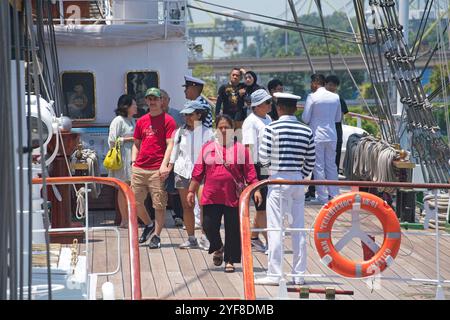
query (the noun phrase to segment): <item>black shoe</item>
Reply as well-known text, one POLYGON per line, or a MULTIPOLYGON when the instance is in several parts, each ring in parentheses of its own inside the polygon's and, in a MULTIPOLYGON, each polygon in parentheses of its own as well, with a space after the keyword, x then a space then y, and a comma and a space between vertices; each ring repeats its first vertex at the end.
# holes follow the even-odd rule
POLYGON ((155 224, 154 223, 151 225, 147 225, 145 226, 143 231, 139 240, 139 243, 144 243, 149 239, 150 235, 154 232, 155 228, 155 224))
POLYGON ((161 241, 159 236, 155 235, 151 238, 149 245, 148 245, 150 249, 157 249, 161 247, 161 243, 160 243, 161 241))
POLYGON ((305 201, 310 201, 314 199, 315 199, 315 194, 312 194, 308 192, 305 194, 305 201))

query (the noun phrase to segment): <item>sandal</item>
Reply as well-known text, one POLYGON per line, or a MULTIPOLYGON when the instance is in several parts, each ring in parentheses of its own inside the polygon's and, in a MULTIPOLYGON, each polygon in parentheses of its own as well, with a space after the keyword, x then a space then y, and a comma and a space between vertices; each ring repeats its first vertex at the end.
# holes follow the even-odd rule
POLYGON ((221 266, 223 262, 223 249, 222 249, 215 251, 213 254, 213 262, 215 266, 221 266))
POLYGON ((233 264, 228 262, 229 263, 226 263, 224 271, 227 273, 233 273, 235 272, 235 268, 233 264))

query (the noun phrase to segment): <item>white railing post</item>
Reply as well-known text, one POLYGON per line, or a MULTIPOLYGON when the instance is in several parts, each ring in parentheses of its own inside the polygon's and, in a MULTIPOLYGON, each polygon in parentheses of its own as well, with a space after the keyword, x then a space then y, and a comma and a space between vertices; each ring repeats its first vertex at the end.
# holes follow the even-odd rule
POLYGON ((436 291, 435 300, 444 300, 445 298, 441 282, 440 269, 440 253, 439 232, 439 227, 438 206, 438 201, 437 197, 438 191, 439 190, 435 189, 433 191, 435 203, 434 202, 435 208, 434 207, 435 219, 435 239, 436 261, 436 270, 437 284, 436 291))
MULTIPOLYGON (((86 263, 90 262, 89 261, 89 210, 88 203, 89 203, 88 199, 90 190, 88 184, 89 183, 85 183, 85 212, 85 245, 86 263)), ((89 276, 89 267, 90 266, 86 265, 86 271, 85 275, 86 275, 85 283, 88 283, 89 276)), ((87 298, 89 295, 89 286, 90 285, 86 286, 87 292, 87 298)))

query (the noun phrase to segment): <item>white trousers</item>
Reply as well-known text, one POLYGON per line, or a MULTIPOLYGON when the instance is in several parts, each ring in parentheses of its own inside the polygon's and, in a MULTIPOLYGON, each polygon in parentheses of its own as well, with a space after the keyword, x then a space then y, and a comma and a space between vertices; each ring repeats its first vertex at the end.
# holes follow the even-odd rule
MULTIPOLYGON (((332 142, 321 142, 319 141, 315 143, 316 160, 314 170, 314 180, 338 180, 338 176, 337 169, 335 161, 336 157, 336 141, 332 142)), ((326 202, 328 201, 328 195, 335 198, 339 193, 339 188, 336 186, 320 186, 316 186, 317 196, 318 200, 326 202)))
MULTIPOLYGON (((291 228, 304 228, 304 186, 300 185, 269 185, 266 212, 267 210, 267 228, 281 228, 283 221, 283 217, 287 215, 288 222, 291 228)), ((282 249, 283 243, 280 231, 268 231, 268 274, 282 274, 282 249)), ((291 236, 293 253, 292 274, 303 274, 306 272, 307 252, 305 232, 292 231, 291 236)), ((269 179, 302 180, 302 174, 294 172, 272 172, 269 179)), ((273 276, 274 280, 279 280, 279 277, 273 276)))

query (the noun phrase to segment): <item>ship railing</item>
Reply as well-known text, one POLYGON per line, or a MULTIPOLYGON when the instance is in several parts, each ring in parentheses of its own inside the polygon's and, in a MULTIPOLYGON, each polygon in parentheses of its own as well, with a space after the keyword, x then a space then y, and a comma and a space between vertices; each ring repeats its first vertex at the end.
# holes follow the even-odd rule
MULTIPOLYGON (((248 186, 242 193, 239 200, 240 227, 242 255, 242 263, 244 287, 244 298, 250 300, 256 300, 254 276, 253 259, 251 244, 251 231, 279 231, 282 239, 285 233, 301 232, 308 233, 314 232, 313 228, 285 228, 282 222, 282 228, 251 228, 250 217, 250 201, 255 191, 262 187, 272 185, 301 185, 305 186, 314 185, 350 187, 352 191, 357 191, 361 188, 389 188, 411 190, 411 189, 432 190, 435 202, 434 210, 430 210, 428 218, 435 219, 435 232, 409 231, 402 230, 402 235, 430 236, 435 238, 435 262, 434 266, 435 278, 431 278, 426 276, 422 278, 414 277, 404 277, 400 276, 392 277, 384 276, 379 273, 375 274, 372 278, 378 280, 424 283, 428 283, 436 286, 435 299, 444 299, 443 284, 450 284, 450 279, 443 279, 441 271, 441 254, 440 250, 441 246, 440 239, 446 237, 450 237, 450 233, 445 233, 439 230, 438 219, 438 201, 437 199, 439 190, 448 190, 450 198, 450 184, 424 183, 390 182, 346 181, 306 180, 284 180, 278 179, 274 180, 266 179, 248 186)), ((284 277, 302 277, 307 280, 309 278, 322 278, 327 279, 342 278, 342 276, 334 274, 295 274, 282 272, 282 274, 267 274, 267 276, 276 277, 281 277, 284 285, 280 282, 278 294, 278 298, 287 299, 287 292, 284 277)), ((280 261, 284 261, 284 251, 282 248, 281 252, 282 256, 280 261)), ((361 280, 358 278, 345 278, 348 280, 361 280)), ((309 204, 305 201, 305 207, 309 204)))
MULTIPOLYGON (((138 227, 135 200, 135 197, 129 185, 115 178, 110 178, 87 176, 78 176, 76 177, 46 177, 46 185, 82 184, 84 184, 85 190, 89 190, 89 184, 96 183, 111 186, 116 188, 124 194, 128 210, 128 243, 130 270, 131 292, 131 300, 141 300, 142 297, 140 271, 140 263, 138 237, 138 227)), ((118 239, 118 264, 114 271, 99 273, 93 273, 92 277, 112 275, 119 272, 121 264, 120 238, 120 234, 117 227, 89 227, 89 216, 88 197, 86 193, 85 200, 85 226, 76 228, 55 228, 49 229, 49 232, 56 233, 65 232, 84 231, 86 244, 86 257, 89 258, 89 231, 96 231, 111 230, 117 233, 118 239)), ((42 184, 42 178, 34 178, 32 184, 42 184)), ((92 296, 93 288, 89 288, 89 292, 88 296, 92 296)), ((44 230, 35 230, 39 232, 44 230)))
POLYGON ((111 24, 116 22, 123 23, 164 25, 166 30, 171 25, 176 25, 181 26, 185 31, 187 26, 186 20, 187 0, 113 0, 115 1, 105 0, 92 1, 86 0, 62 0, 57 2, 59 2, 58 17, 53 18, 53 21, 62 25, 69 24, 73 24, 90 23, 95 24, 102 23, 111 24), (117 18, 121 15, 125 16, 125 6, 122 12, 114 12, 114 2, 119 3, 126 1, 127 4, 132 3, 147 5, 153 3, 156 7, 156 11, 153 18, 117 18), (78 3, 85 1, 95 5, 98 10, 99 16, 93 18, 90 13, 89 17, 82 17, 78 3), (70 4, 66 9, 64 3, 70 4))

